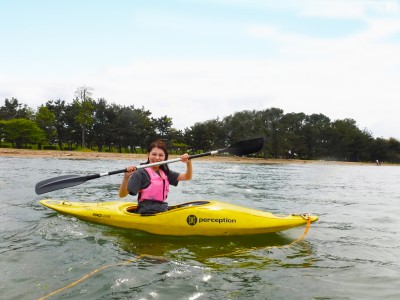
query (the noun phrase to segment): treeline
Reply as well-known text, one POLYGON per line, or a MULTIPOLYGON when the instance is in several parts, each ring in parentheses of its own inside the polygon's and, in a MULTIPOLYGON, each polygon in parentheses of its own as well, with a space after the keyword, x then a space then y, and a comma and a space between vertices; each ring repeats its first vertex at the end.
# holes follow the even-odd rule
POLYGON ((284 113, 282 109, 272 108, 260 111, 246 111, 237 112, 222 119, 213 119, 197 123, 183 131, 173 128, 171 118, 166 115, 159 118, 153 118, 151 112, 146 109, 107 103, 105 99, 94 100, 90 96, 90 90, 84 87, 77 90, 77 96, 70 104, 63 100, 51 100, 34 110, 26 105, 21 104, 16 98, 6 99, 0 109, 0 147, 4 147, 6 142, 17 148, 28 148, 36 144, 38 149, 74 150, 78 147, 110 152, 115 149, 119 152, 144 152, 151 141, 160 137, 167 142, 171 150, 179 152, 189 151, 195 153, 223 148, 240 140, 260 136, 265 136, 265 144, 262 152, 256 155, 268 158, 282 158, 317 159, 362 162, 373 161, 400 163, 400 142, 395 139, 373 138, 371 133, 364 129, 359 129, 354 119, 333 120, 322 114, 284 113))

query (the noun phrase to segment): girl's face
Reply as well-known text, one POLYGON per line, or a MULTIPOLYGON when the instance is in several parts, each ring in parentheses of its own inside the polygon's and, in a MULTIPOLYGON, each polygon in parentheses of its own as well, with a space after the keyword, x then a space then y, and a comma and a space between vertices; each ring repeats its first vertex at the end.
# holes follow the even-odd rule
POLYGON ((150 152, 148 156, 149 162, 151 163, 163 161, 165 160, 165 154, 163 150, 159 148, 155 147, 150 151, 150 152))

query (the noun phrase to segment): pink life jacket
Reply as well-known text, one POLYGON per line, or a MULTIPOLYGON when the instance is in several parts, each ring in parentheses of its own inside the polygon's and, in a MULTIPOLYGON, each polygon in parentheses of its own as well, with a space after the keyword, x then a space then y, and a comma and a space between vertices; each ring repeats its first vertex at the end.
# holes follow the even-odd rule
POLYGON ((150 175, 150 184, 147 188, 140 190, 139 201, 148 200, 164 202, 166 200, 169 190, 169 182, 168 178, 164 172, 159 168, 160 175, 151 168, 145 168, 146 172, 150 175))

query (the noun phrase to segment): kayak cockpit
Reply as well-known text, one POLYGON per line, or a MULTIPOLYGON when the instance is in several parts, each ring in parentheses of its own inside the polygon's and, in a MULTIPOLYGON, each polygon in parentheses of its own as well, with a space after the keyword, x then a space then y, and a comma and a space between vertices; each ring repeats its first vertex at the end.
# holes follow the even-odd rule
POLYGON ((210 203, 210 201, 191 201, 193 202, 189 202, 176 205, 173 206, 169 206, 168 210, 171 210, 184 207, 197 206, 205 205, 210 203))
MULTIPOLYGON (((196 206, 200 206, 209 204, 211 202, 209 201, 191 201, 193 202, 189 202, 171 206, 168 207, 168 211, 174 210, 180 208, 196 206)), ((137 209, 137 205, 132 205, 134 206, 129 206, 126 208, 126 212, 134 214, 136 214, 137 209)), ((149 214, 141 214, 144 215, 156 215, 153 213, 149 214)))

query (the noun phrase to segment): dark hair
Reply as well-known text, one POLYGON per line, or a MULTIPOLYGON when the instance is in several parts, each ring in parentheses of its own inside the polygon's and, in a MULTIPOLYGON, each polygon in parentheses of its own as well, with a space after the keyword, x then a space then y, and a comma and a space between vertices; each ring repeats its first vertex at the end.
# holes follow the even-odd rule
MULTIPOLYGON (((168 160, 168 154, 167 145, 161 140, 155 140, 155 141, 151 143, 147 149, 147 153, 149 153, 151 152, 153 148, 160 148, 158 149, 164 150, 163 151, 165 155, 165 160, 168 160)), ((169 172, 169 168, 167 164, 163 165, 161 165, 160 167, 167 175, 169 172)), ((146 164, 150 164, 149 160, 148 158, 146 164)))

